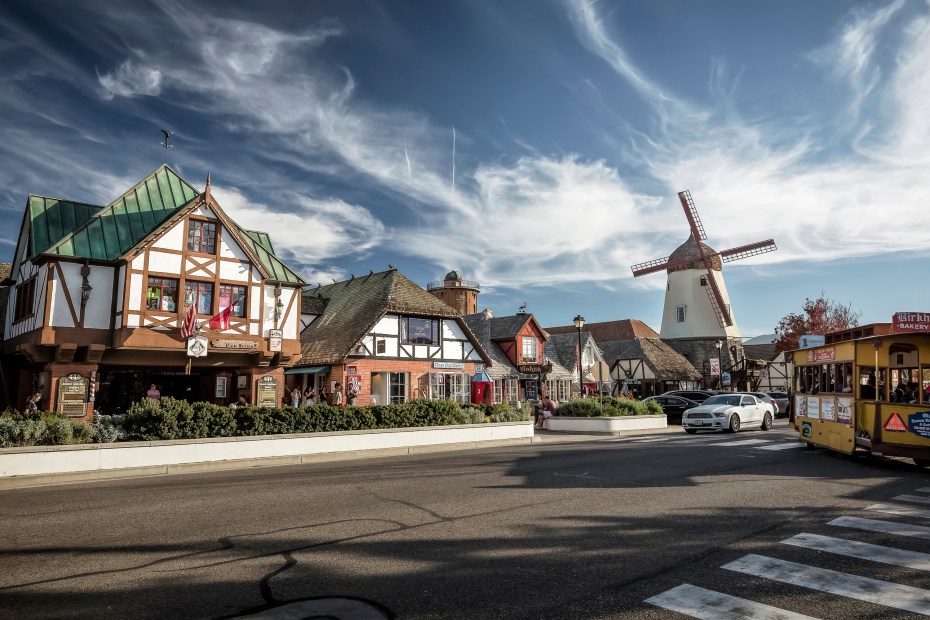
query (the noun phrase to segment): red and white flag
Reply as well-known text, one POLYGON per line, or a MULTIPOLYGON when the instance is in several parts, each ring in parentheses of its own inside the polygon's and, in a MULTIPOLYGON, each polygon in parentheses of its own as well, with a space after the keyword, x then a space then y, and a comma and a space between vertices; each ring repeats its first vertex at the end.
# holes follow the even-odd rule
POLYGON ((180 332, 181 337, 185 339, 194 335, 197 331, 196 310, 193 305, 189 305, 188 307, 181 325, 180 332))
POLYGON ((234 306, 235 306, 241 297, 232 301, 227 307, 222 309, 219 313, 210 319, 209 326, 212 329, 226 330, 230 328, 230 320, 234 306))

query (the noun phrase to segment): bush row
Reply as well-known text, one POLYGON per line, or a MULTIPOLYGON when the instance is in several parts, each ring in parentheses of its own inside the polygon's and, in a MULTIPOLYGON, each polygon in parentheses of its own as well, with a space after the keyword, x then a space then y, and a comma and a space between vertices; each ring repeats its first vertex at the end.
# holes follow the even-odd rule
POLYGON ((452 425, 491 422, 526 421, 530 419, 529 410, 525 405, 515 409, 506 403, 490 407, 474 404, 459 405, 449 401, 418 400, 400 404, 357 407, 338 407, 325 404, 315 404, 298 407, 264 408, 253 406, 233 408, 202 402, 193 403, 164 396, 158 401, 144 400, 132 405, 124 416, 97 416, 93 424, 72 421, 60 415, 48 413, 26 416, 11 412, 0 413, 0 447, 144 440, 149 441, 162 440, 322 432, 452 425))
POLYGON ((611 396, 603 398, 603 406, 598 398, 591 398, 577 399, 561 404, 556 415, 570 417, 598 417, 605 416, 609 417, 647 415, 662 414, 663 412, 659 404, 654 401, 645 402, 611 396))

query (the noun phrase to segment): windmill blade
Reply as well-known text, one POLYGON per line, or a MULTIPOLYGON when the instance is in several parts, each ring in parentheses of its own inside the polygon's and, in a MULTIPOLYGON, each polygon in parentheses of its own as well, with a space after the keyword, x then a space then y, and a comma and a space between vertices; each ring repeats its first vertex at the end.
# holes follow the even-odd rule
POLYGON ((778 250, 773 239, 767 240, 735 247, 730 249, 718 252, 723 262, 730 262, 778 250))
POLYGON ((711 305, 719 324, 723 328, 733 325, 732 318, 728 307, 723 298, 714 276, 713 270, 708 269, 707 279, 708 285, 706 288, 711 305))
POLYGON ((679 198, 684 210, 690 226, 693 235, 696 241, 706 240, 706 235, 689 190, 685 190, 678 193, 679 198))
POLYGON ((670 261, 668 256, 664 258, 658 259, 631 266, 634 277, 638 277, 663 270, 672 269, 692 263, 695 260, 689 258, 670 261))

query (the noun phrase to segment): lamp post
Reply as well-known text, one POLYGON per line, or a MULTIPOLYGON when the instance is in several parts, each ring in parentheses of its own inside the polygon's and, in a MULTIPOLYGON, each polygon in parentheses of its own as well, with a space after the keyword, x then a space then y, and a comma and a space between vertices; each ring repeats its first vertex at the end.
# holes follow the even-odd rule
POLYGON ((277 328, 278 326, 278 322, 281 316, 284 307, 283 303, 280 298, 282 291, 280 284, 277 284, 274 289, 275 302, 274 309, 274 327, 277 328))
POLYGON ((719 372, 717 381, 718 383, 717 388, 722 387, 722 366, 721 351, 723 344, 722 340, 717 340, 713 345, 717 351, 717 356, 719 372))
POLYGON ((582 398, 584 396, 583 389, 582 360, 582 349, 581 330, 585 323, 585 320, 583 316, 579 314, 572 320, 577 330, 578 336, 578 362, 579 384, 579 394, 582 398))

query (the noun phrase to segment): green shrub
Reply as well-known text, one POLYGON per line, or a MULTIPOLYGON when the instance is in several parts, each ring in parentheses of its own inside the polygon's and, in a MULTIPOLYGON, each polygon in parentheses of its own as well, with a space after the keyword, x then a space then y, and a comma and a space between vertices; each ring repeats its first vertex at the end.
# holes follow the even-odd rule
POLYGON ((85 444, 94 442, 95 434, 95 427, 93 424, 86 422, 72 422, 72 443, 77 444, 85 444))
POLYGON ((558 415, 570 417, 599 417, 603 416, 610 417, 662 414, 661 408, 654 400, 647 403, 630 399, 613 397, 604 397, 602 406, 598 398, 588 398, 572 400, 559 406, 558 415))

